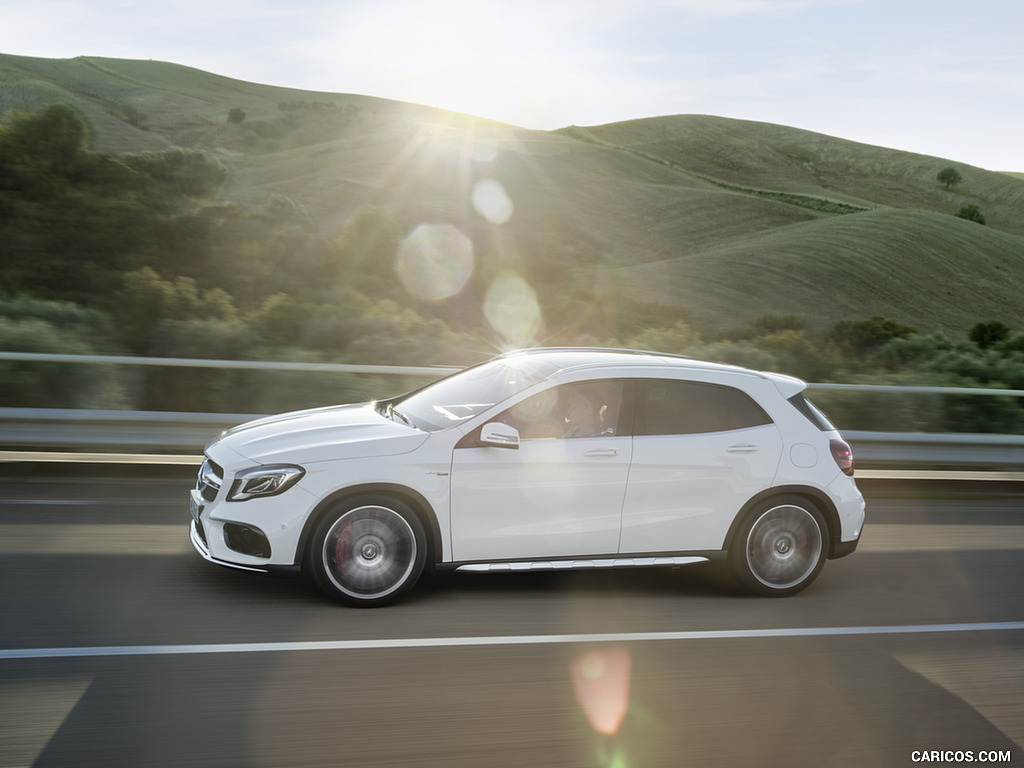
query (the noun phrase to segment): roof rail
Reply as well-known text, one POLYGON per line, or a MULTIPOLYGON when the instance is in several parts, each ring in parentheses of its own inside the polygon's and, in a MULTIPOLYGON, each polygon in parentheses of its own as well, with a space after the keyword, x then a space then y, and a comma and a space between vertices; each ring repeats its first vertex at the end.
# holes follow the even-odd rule
POLYGON ((625 348, 576 346, 559 346, 555 347, 534 347, 515 350, 504 353, 497 357, 505 357, 518 354, 530 354, 552 352, 597 352, 651 356, 693 360, 691 356, 673 353, 625 348))

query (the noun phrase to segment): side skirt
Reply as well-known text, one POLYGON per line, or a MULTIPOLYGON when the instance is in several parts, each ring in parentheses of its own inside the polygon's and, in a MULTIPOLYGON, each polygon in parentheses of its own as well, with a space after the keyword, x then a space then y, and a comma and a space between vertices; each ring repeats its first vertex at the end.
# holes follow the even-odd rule
POLYGON ((454 567, 457 572, 526 572, 585 569, 681 566, 711 561, 711 556, 658 556, 656 557, 634 557, 540 561, 503 562, 491 563, 465 563, 454 567))

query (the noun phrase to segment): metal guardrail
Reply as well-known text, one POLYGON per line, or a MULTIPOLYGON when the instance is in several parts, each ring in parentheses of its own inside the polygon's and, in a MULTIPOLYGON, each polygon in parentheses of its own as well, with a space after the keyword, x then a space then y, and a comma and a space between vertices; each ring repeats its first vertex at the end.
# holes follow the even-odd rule
POLYGON ((142 366, 263 370, 376 374, 407 375, 431 375, 438 376, 461 370, 456 366, 411 366, 371 365, 301 362, 249 361, 191 358, 165 358, 135 357, 123 355, 83 355, 40 353, 0 352, 0 361, 58 363, 94 364, 142 366))
POLYGON ((226 414, 68 409, 0 408, 0 448, 37 451, 43 450, 136 453, 192 453, 199 455, 208 441, 225 430, 260 416, 256 414, 226 414))
MULTIPOLYGON (((208 441, 224 430, 260 416, 256 414, 226 414, 15 408, 0 408, 0 447, 7 450, 0 461, 43 451, 199 456, 208 441)), ((880 466, 981 467, 1024 470, 1024 436, 1012 435, 887 433, 863 431, 844 431, 844 436, 851 444, 859 464, 880 466)))
MULTIPOLYGON (((62 455, 75 456, 87 452, 97 456, 147 456, 154 460, 176 457, 190 463, 201 454, 204 444, 222 431, 260 415, 27 408, 0 408, 0 461, 25 460, 25 456, 62 455)), ((889 433, 845 430, 843 434, 851 444, 859 463, 878 466, 963 467, 1024 470, 1024 435, 889 433)), ((35 353, 0 352, 0 361, 101 364, 379 374, 442 376, 458 368, 445 366, 430 367, 217 360, 186 358, 147 358, 116 355, 74 355, 35 353)), ((811 384, 808 389, 927 394, 952 394, 1024 397, 1024 390, 940 387, 910 387, 883 385, 811 384)))
POLYGON ((914 465, 926 467, 965 467, 1011 469, 1024 470, 1024 435, 893 433, 843 430, 843 437, 850 443, 858 464, 893 467, 914 465))
MULTIPOLYGON (((124 355, 85 355, 42 353, 8 352, 0 351, 0 361, 121 365, 140 366, 236 369, 403 375, 442 375, 458 371, 460 366, 405 366, 348 364, 304 362, 248 361, 194 358, 168 358, 136 357, 124 355)), ((814 390, 831 390, 922 394, 945 394, 1024 397, 1024 390, 981 388, 963 388, 930 386, 862 385, 834 383, 809 383, 808 388, 814 390)))

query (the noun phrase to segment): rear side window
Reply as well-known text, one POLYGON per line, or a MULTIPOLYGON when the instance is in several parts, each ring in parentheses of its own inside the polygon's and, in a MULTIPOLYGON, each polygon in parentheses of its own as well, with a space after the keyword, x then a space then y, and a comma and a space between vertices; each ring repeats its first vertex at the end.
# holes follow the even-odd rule
POLYGON ((744 392, 730 387, 704 383, 673 380, 647 380, 644 385, 643 416, 638 434, 655 435, 694 434, 727 431, 754 427, 772 423, 771 419, 763 409, 744 392))
POLYGON ((793 406, 821 431, 834 431, 835 428, 824 414, 800 393, 788 399, 793 406))

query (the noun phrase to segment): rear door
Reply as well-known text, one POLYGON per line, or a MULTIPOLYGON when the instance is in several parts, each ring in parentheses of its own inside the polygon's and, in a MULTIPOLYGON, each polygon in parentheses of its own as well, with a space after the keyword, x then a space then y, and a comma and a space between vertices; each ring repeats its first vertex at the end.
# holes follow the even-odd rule
POLYGON ((632 463, 624 504, 620 553, 627 554, 709 550, 720 550, 731 522, 744 503, 760 490, 771 486, 779 464, 783 443, 779 428, 754 400, 739 389, 714 383, 678 380, 651 379, 637 381, 635 432, 632 463))

